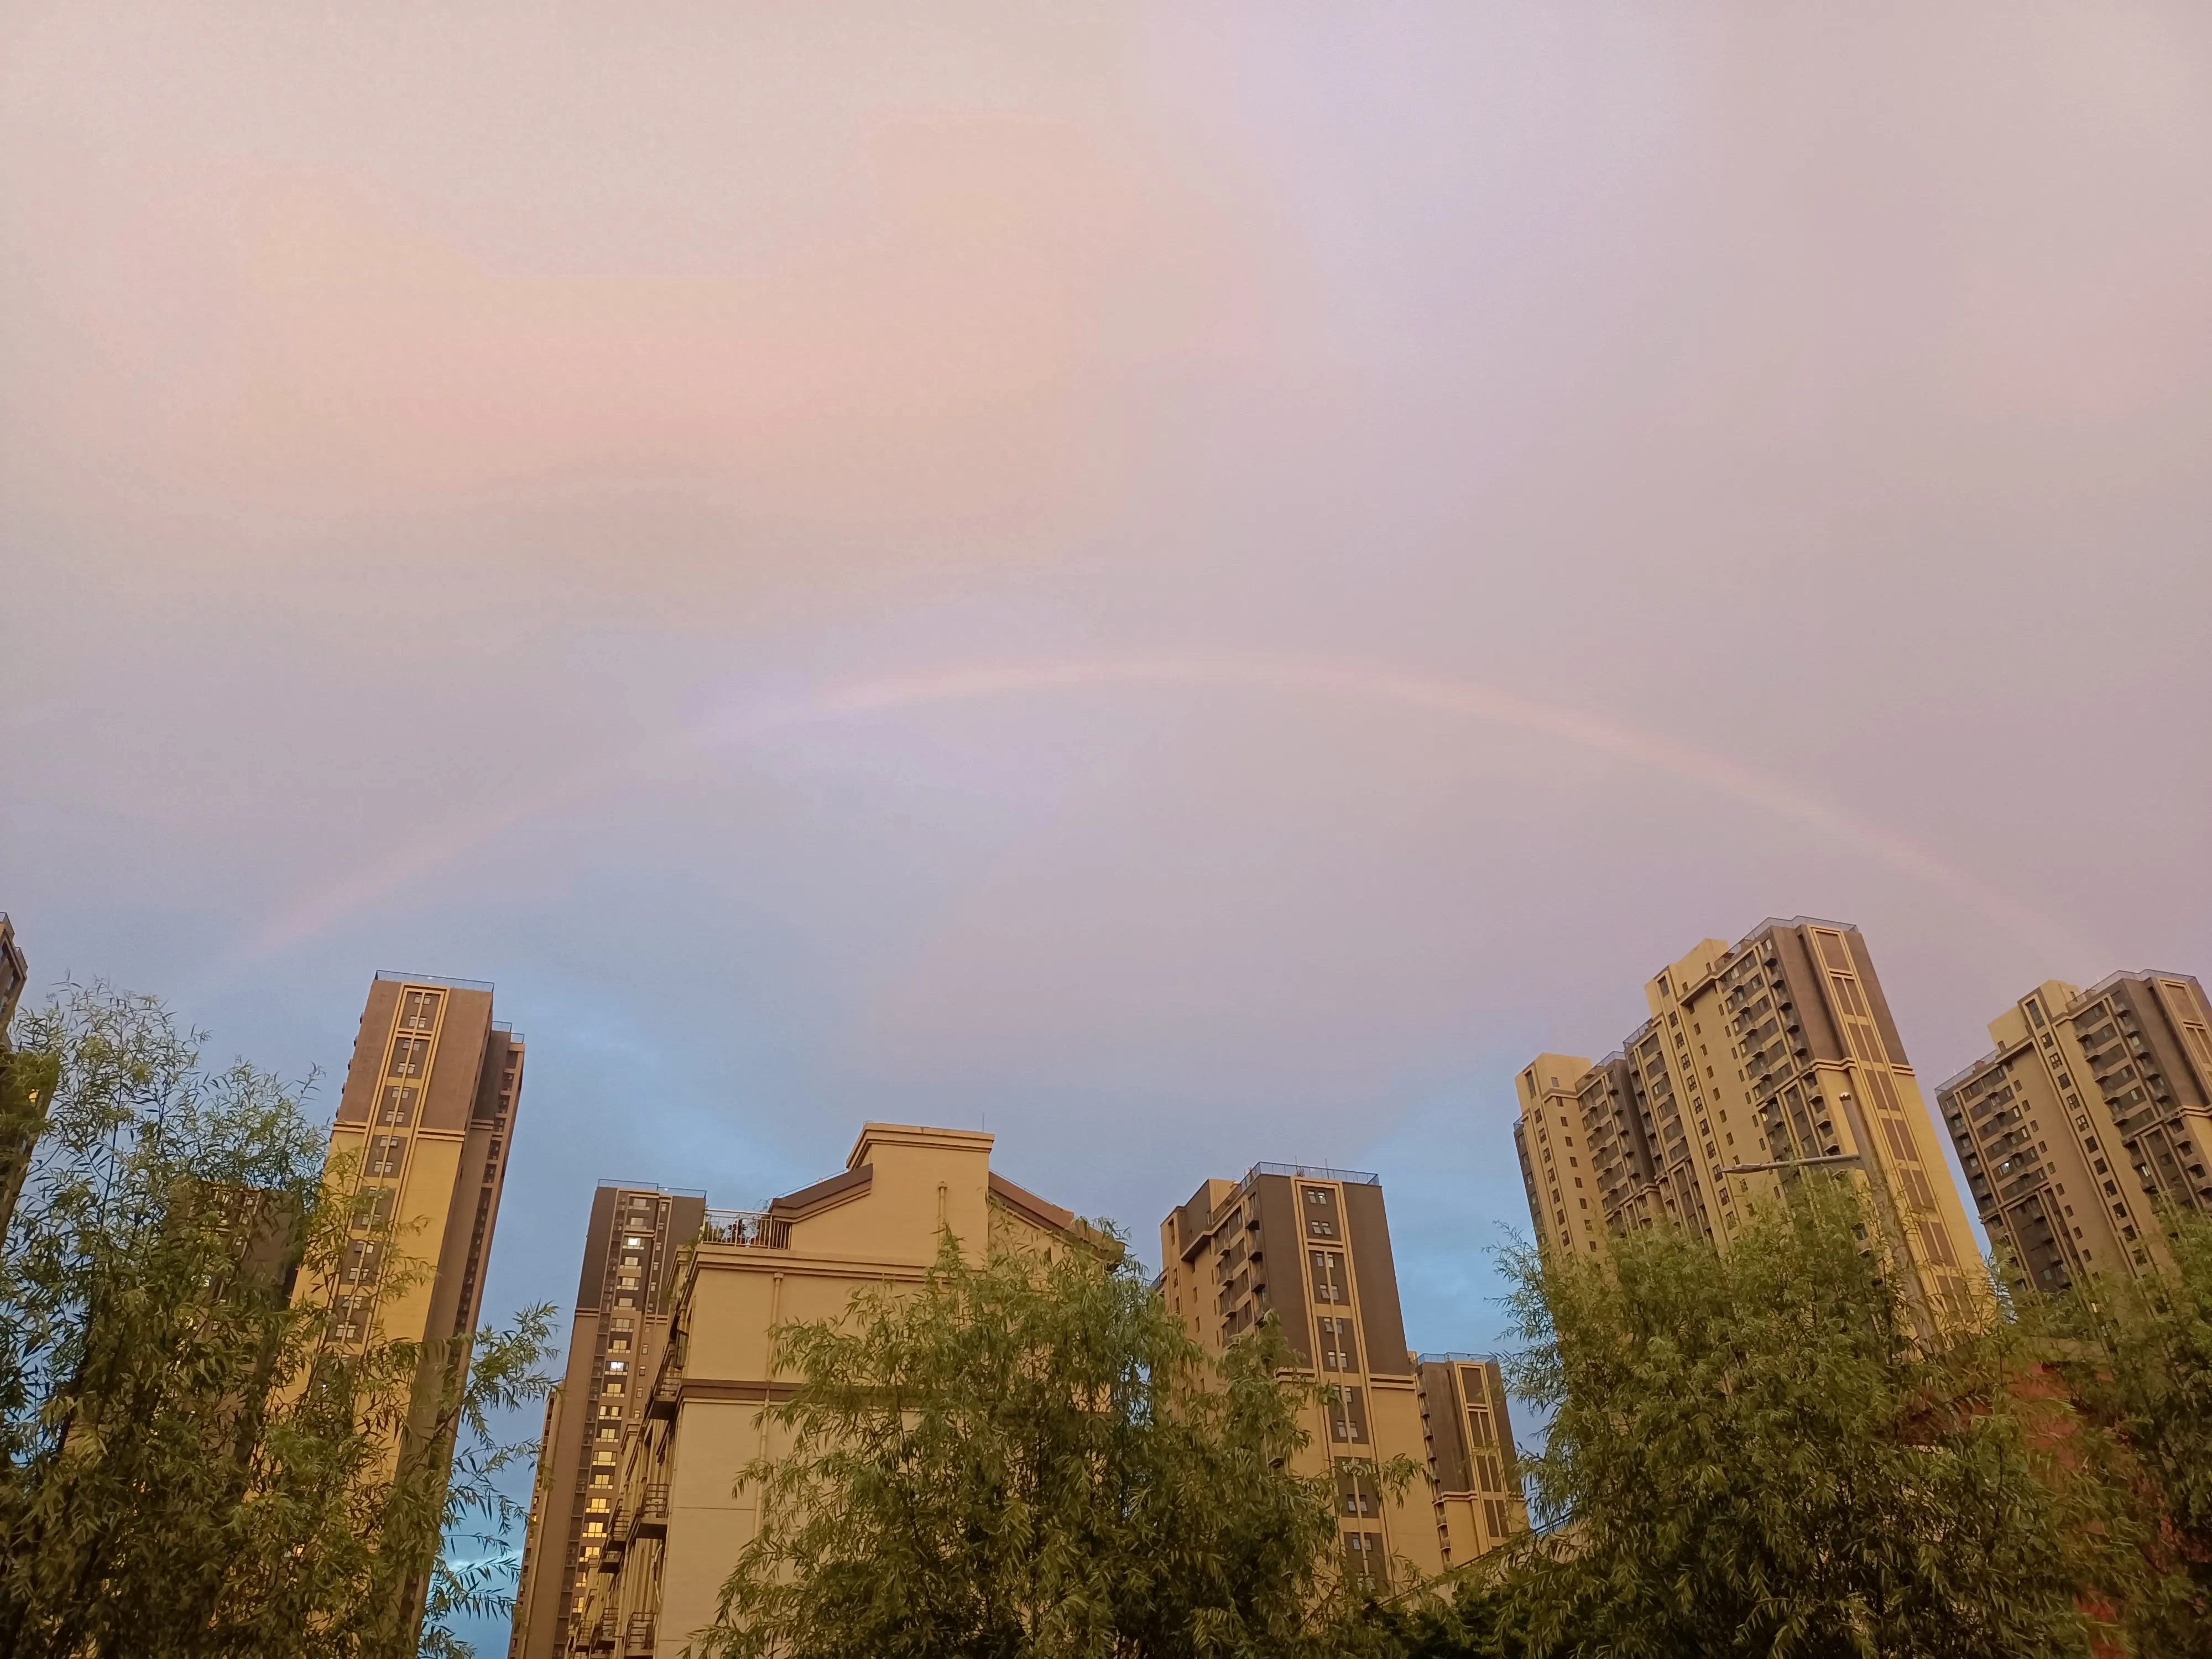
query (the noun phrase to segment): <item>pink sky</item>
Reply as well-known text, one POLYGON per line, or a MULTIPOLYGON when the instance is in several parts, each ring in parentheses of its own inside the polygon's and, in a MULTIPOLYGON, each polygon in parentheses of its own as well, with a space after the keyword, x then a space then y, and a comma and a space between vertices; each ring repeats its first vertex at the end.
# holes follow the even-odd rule
POLYGON ((1013 1177, 1149 1236, 1199 1181, 1262 1159, 1329 1159, 1384 1174, 1417 1343, 1487 1342, 1493 1224, 1525 1222, 1508 1135, 1512 1070, 1540 1048, 1600 1054, 1640 1017, 1642 981, 1701 939, 1804 912, 1863 925, 1925 1082, 1978 1054, 1987 1019, 2035 981, 2152 965, 2212 972, 2212 13, 2202 5, 633 8, 96 6, 15 6, 0 28, 0 892, 41 973, 97 973, 172 994, 231 1048, 289 1069, 343 1065, 368 975, 383 966, 492 979, 534 1055, 492 1296, 563 1296, 593 1178, 658 1178, 742 1204, 834 1169, 863 1116, 990 1125, 1013 1177), (601 1114, 623 1124, 619 1169, 591 1138, 601 1114))

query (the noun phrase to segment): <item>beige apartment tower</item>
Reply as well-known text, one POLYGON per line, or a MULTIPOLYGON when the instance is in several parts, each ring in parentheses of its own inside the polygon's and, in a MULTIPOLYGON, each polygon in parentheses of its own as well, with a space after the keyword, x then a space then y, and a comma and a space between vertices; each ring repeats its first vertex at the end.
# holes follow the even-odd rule
MULTIPOLYGON (((792 1382, 772 1364, 772 1327, 842 1316, 855 1291, 921 1284, 947 1230, 977 1262, 997 1245, 1095 1243, 1097 1237, 1071 1213, 1009 1182, 989 1167, 994 1138, 980 1132, 872 1123, 864 1126, 842 1172, 750 1212, 708 1209, 696 1248, 677 1270, 664 1321, 644 1322, 630 1399, 643 1413, 625 1407, 609 1509, 585 1510, 582 1548, 598 1550, 580 1602, 571 1595, 568 1654, 678 1656, 714 1618, 721 1587, 756 1527, 755 1494, 732 1492, 735 1472, 757 1455, 781 1451, 784 1431, 762 1419, 763 1407, 789 1398, 792 1382)), ((531 1559, 543 1548, 534 1534, 558 1511, 546 1505, 533 1520, 531 1559)), ((536 1624, 523 1634, 536 1654, 536 1624)))
POLYGON ((2139 1274, 2171 1264, 2155 1213, 2160 1205, 2212 1212, 2212 1008, 2198 980, 2179 973, 2146 971, 2117 973, 2084 992, 2065 982, 2045 982, 1990 1025, 1995 1051, 1938 1087, 1937 1097, 1987 1231, 2009 1254, 2015 1289, 2058 1290, 2094 1272, 2139 1274))
POLYGON ((617 1462, 625 1435, 642 1421, 646 1357, 665 1350, 670 1293, 686 1249, 699 1238, 705 1215, 704 1194, 603 1182, 593 1194, 565 1375, 549 1404, 510 1643, 511 1659, 551 1659, 568 1651, 571 1622, 580 1613, 612 1524, 617 1462))
MULTIPOLYGON (((414 1403, 419 1420, 464 1374, 477 1324, 523 1075, 522 1037, 493 1018, 493 987, 473 981, 380 972, 372 984, 333 1125, 325 1174, 349 1201, 351 1231, 334 1278, 302 1279, 302 1291, 334 1309, 331 1340, 345 1347, 404 1339, 425 1345, 414 1403)), ((410 1585, 416 1618, 427 1585, 427 1560, 410 1585)))
POLYGON ((1391 1583, 1425 1579, 1476 1559, 1527 1527, 1502 1376, 1493 1359, 1465 1354, 1416 1355, 1407 1348, 1382 1186, 1373 1174, 1262 1163, 1239 1181, 1210 1180, 1162 1223, 1162 1293, 1196 1339, 1217 1353, 1273 1312, 1290 1346, 1294 1377, 1323 1385, 1302 1461, 1306 1473, 1335 1477, 1341 1555, 1348 1572, 1391 1583), (1378 1490, 1374 1470, 1401 1455, 1411 1458, 1427 1477, 1394 1496, 1378 1490))
POLYGON ((1724 1246, 1749 1205, 1772 1199, 1809 1170, 1844 1171, 1860 1182, 1899 1267, 1905 1292, 1929 1328, 1979 1317, 1990 1291, 1965 1213, 1862 935, 1855 927, 1802 917, 1767 922, 1734 946, 1710 939, 1645 986, 1650 1017, 1602 1061, 1545 1054, 1518 1074, 1516 1143, 1539 1242, 1543 1249, 1601 1255, 1608 1234, 1663 1221, 1691 1228, 1724 1246))

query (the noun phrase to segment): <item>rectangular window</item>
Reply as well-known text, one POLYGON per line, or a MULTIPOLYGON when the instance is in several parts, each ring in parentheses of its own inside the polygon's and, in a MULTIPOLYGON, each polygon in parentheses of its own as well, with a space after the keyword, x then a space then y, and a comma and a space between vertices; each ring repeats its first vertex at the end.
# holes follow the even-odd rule
POLYGON ((1331 1438, 1339 1443, 1364 1444, 1369 1440, 1367 1416, 1364 1407, 1364 1391, 1358 1387, 1339 1386, 1327 1391, 1327 1404, 1331 1438))
POLYGON ((1899 1175, 1911 1203, 1915 1209, 1921 1212, 1931 1212, 1936 1207, 1934 1191, 1924 1175, 1918 1169, 1907 1167, 1899 1169, 1899 1175))
POLYGON ((413 1085, 391 1085, 384 1091, 376 1121, 382 1125, 404 1127, 412 1123, 418 1091, 413 1085))
POLYGON ((428 1067, 431 1045, 428 1038, 402 1036, 394 1042, 386 1075, 402 1078, 420 1078, 425 1074, 428 1067))
POLYGON ((404 1030, 428 1032, 434 1028, 441 1000, 440 994, 426 991, 410 991, 403 997, 399 1028, 404 1030))
POLYGON ((1345 1291, 1343 1258, 1340 1252, 1316 1250, 1310 1253, 1316 1300, 1334 1303, 1349 1301, 1345 1291))
POLYGON ((1922 1237, 1929 1260, 1940 1266, 1955 1267, 1956 1260, 1947 1231, 1939 1221, 1927 1220, 1920 1224, 1922 1237))
POLYGON ((390 1222, 396 1190, 388 1187, 370 1187, 361 1189, 355 1196, 351 1225, 356 1231, 380 1230, 390 1222))

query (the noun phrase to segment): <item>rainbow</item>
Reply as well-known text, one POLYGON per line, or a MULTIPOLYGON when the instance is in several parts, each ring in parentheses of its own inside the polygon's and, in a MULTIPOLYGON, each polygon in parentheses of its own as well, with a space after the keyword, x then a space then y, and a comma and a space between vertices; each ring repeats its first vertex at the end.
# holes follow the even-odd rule
POLYGON ((781 733, 859 720, 893 710, 1123 686, 1253 691, 1354 702, 1524 731, 1704 787, 1836 838, 1868 858, 1979 914, 2045 959, 2087 960, 2095 953, 2059 925, 1888 827, 1749 764, 1656 732, 1511 693, 1468 678, 1413 674, 1358 661, 1249 657, 1084 659, 963 667, 927 674, 857 680, 793 699, 758 701, 721 713, 635 750, 608 757, 434 827, 377 862, 349 872, 306 901, 272 917, 247 946, 247 960, 258 960, 297 946, 410 883, 496 840, 523 823, 586 801, 669 761, 736 748, 781 733))

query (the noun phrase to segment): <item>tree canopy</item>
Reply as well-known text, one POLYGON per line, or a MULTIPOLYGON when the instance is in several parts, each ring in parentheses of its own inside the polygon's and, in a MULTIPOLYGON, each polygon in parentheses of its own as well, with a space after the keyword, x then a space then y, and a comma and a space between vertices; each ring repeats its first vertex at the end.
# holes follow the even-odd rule
POLYGON ((1999 1325, 1923 1344, 1846 1187, 1821 1185, 1754 1218, 1724 1252, 1677 1229, 1656 1229, 1615 1239, 1609 1262, 1511 1252, 1512 1309, 1527 1349, 1511 1368, 1516 1391, 1551 1418, 1544 1450, 1524 1463, 1546 1533, 1522 1543, 1423 1637, 1435 1651, 1661 1656, 1990 1656, 2087 1654, 2103 1630, 2087 1609, 2112 1606, 2126 1587, 2125 1516, 2067 1448, 2078 1426, 1999 1325))
POLYGON ((2137 1279, 2123 1272, 2095 1274, 2069 1291, 2028 1298, 2021 1320, 2031 1345, 2048 1357, 2096 1435, 2086 1447, 2111 1489, 2130 1505, 2142 1547, 2146 1581, 2125 1602, 2127 1630, 2137 1651, 2160 1658, 2212 1652, 2212 1217, 2176 1209, 2160 1217, 2172 1267, 2137 1279))
POLYGON ((949 1242, 922 1285, 862 1293, 842 1322, 793 1324, 777 1332, 782 1364, 799 1377, 793 1397, 769 1412, 787 1446, 744 1468, 738 1486, 758 1498, 763 1522, 727 1583, 707 1650, 732 1659, 1262 1659, 1332 1652, 1344 1602, 1334 1577, 1332 1484, 1297 1474, 1300 1394, 1277 1376, 1287 1353, 1278 1331, 1265 1328, 1216 1361, 1192 1339, 1130 1263, 1085 1249, 1002 1254, 974 1266, 949 1242))

